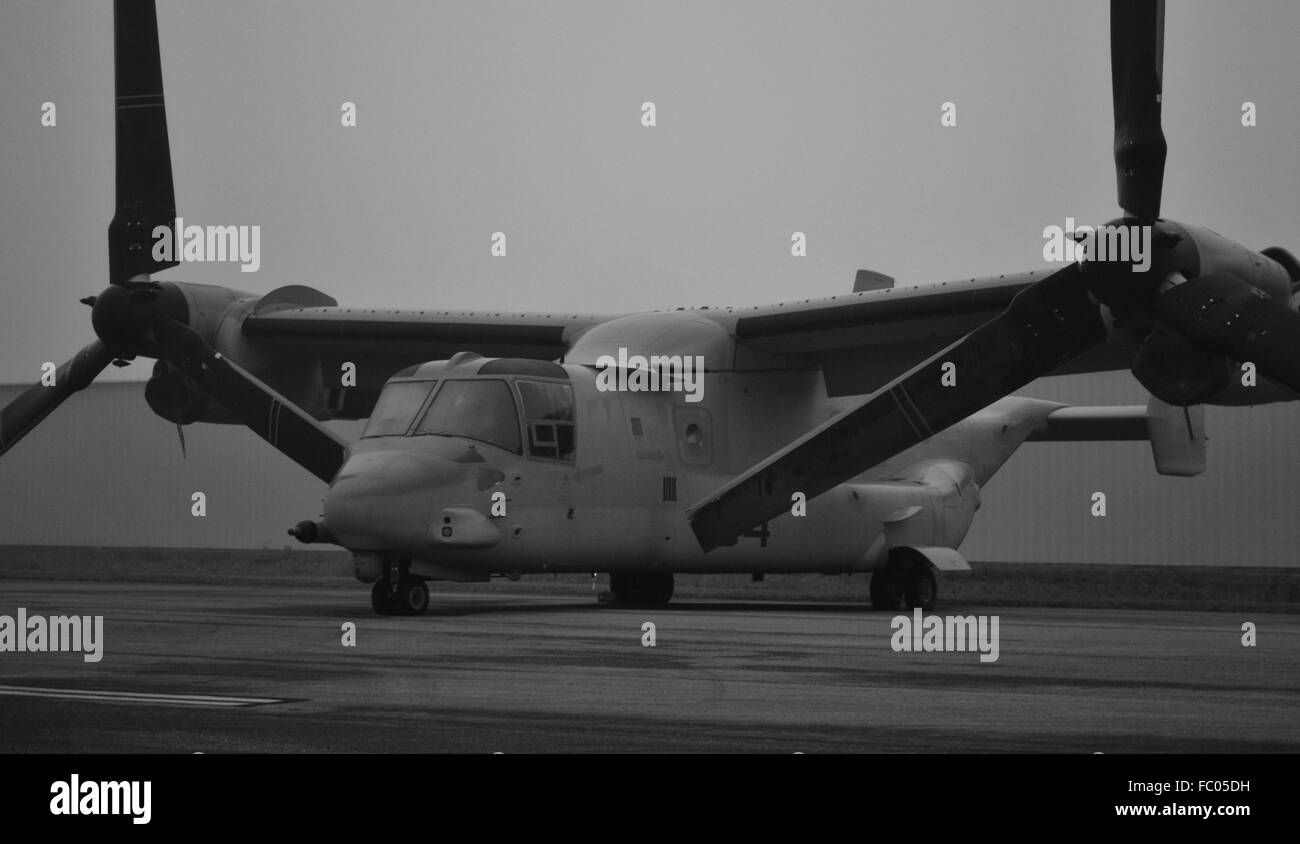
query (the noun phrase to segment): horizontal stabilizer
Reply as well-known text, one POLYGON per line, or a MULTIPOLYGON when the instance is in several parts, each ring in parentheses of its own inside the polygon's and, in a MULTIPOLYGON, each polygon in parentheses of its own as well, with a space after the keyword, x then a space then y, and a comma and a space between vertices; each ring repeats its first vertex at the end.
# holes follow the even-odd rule
POLYGON ((1194 477, 1205 470, 1205 432, 1204 407, 1199 405, 1186 408, 1171 406, 1152 396, 1147 406, 1062 407, 1047 415, 1040 426, 1028 437, 1028 441, 1043 442, 1088 441, 1150 441, 1157 471, 1163 475, 1194 477))
POLYGON ((1039 429, 1029 436, 1028 441, 1146 441, 1148 437, 1147 408, 1139 406, 1063 407, 1048 414, 1039 429))

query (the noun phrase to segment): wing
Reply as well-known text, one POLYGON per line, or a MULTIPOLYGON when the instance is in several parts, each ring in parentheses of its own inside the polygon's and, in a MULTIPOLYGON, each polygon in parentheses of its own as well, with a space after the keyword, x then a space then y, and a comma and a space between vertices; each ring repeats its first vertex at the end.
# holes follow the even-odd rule
POLYGON ((271 352, 277 358, 291 360, 304 353, 315 356, 324 377, 329 417, 343 419, 367 418, 385 381, 393 374, 412 365, 449 357, 457 352, 470 350, 483 355, 554 360, 562 357, 575 336, 606 317, 576 314, 545 314, 492 311, 389 310, 339 307, 330 296, 301 287, 279 289, 259 299, 251 313, 241 319, 240 336, 271 352), (346 387, 339 376, 346 364, 351 364, 356 378, 346 387))
MULTIPOLYGON (((830 396, 867 395, 1005 311, 1016 294, 1050 275, 1055 270, 1042 270, 910 287, 881 286, 846 294, 733 311, 737 318, 732 332, 743 347, 768 354, 808 357, 823 370, 830 396)), ((1104 343, 1047 374, 1058 375, 1126 369, 1131 365, 1131 354, 1104 343)))
MULTIPOLYGON (((386 379, 406 367, 470 350, 483 355, 554 360, 563 357, 580 334, 611 317, 591 314, 488 311, 394 310, 340 307, 334 299, 308 287, 279 288, 252 303, 245 314, 231 314, 241 321, 239 335, 288 362, 303 354, 318 362, 324 380, 326 416, 354 420, 368 416, 386 379), (355 382, 345 387, 337 376, 347 363, 355 370, 355 382)), ((911 287, 860 284, 854 293, 750 308, 706 309, 696 312, 722 323, 737 342, 738 362, 751 352, 758 361, 774 355, 822 368, 830 396, 867 395, 1004 311, 1016 294, 1049 275, 1045 270, 911 287)), ((1130 356, 1106 344, 1089 351, 1049 374, 1055 375, 1129 368, 1130 356)), ((296 370, 279 379, 274 372, 258 372, 272 385, 291 394, 296 370)), ((242 358, 233 347, 224 352, 242 358)))

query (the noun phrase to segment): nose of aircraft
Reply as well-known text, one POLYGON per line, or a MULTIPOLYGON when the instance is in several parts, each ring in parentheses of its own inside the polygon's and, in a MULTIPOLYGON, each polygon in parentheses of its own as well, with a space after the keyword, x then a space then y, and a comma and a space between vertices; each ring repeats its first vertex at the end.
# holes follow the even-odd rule
POLYGON ((340 470, 323 498, 324 522, 330 533, 348 548, 396 548, 421 546, 432 518, 439 508, 451 503, 469 505, 475 503, 475 475, 483 469, 439 455, 391 450, 372 450, 351 455, 340 470))
POLYGON ((382 495, 416 492, 421 488, 441 486, 461 480, 467 474, 465 465, 450 461, 439 455, 429 455, 399 451, 369 451, 351 455, 338 472, 327 494, 327 500, 333 496, 382 495))

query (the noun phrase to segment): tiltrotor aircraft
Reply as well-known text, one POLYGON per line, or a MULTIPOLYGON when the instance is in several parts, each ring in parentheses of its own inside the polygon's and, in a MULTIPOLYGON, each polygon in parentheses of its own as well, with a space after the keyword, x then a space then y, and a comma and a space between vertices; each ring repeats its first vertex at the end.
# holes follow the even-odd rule
POLYGON ((1108 224, 1114 232, 1150 227, 1150 267, 1092 258, 1045 271, 897 289, 888 277, 862 270, 851 293, 766 307, 660 311, 607 316, 349 309, 308 286, 286 286, 260 296, 220 287, 151 278, 178 263, 156 257, 154 228, 174 226, 175 207, 154 3, 117 0, 114 12, 116 111, 116 212, 109 227, 109 286, 89 299, 96 338, 57 371, 54 386, 34 385, 2 410, 1 452, 109 365, 143 356, 157 360, 144 394, 153 411, 174 423, 242 423, 328 485, 321 516, 290 531, 305 542, 328 542, 347 548, 379 614, 419 614, 428 608, 427 580, 467 581, 542 572, 609 572, 610 599, 651 606, 671 599, 674 572, 871 572, 870 599, 875 608, 934 607, 937 571, 969 568, 958 552, 990 478, 1024 441, 1149 438, 1159 472, 1191 475, 1204 466, 1203 406, 1290 401, 1300 390, 1300 263, 1284 248, 1251 249, 1201 227, 1159 216, 1166 145, 1160 123, 1164 4, 1147 0, 1118 0, 1111 5, 1111 60, 1119 218, 1108 224), (1147 407, 1079 408, 1010 395, 1039 376, 1129 368, 1153 397, 1147 407), (369 418, 359 441, 347 443, 321 420, 369 418), (1250 361, 1263 377, 1249 388, 1236 375, 1250 361))

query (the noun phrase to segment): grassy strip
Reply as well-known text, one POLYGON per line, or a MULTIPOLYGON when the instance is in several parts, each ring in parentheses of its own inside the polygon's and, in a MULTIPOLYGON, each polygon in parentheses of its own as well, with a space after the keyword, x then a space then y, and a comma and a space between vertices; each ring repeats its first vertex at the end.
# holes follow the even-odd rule
MULTIPOLYGON (((1137 566, 1051 563, 974 563, 974 572, 940 576, 940 603, 949 607, 972 605, 1267 611, 1284 614, 1300 611, 1300 572, 1297 568, 1137 566)), ((308 585, 344 589, 365 589, 351 577, 351 556, 340 551, 308 550, 150 549, 141 547, 0 546, 0 585, 5 580, 64 580, 119 581, 123 583, 308 585)), ((868 575, 770 575, 761 583, 751 583, 746 575, 677 575, 676 597, 764 601, 819 601, 866 602, 868 575)), ((470 592, 556 594, 586 598, 604 588, 605 576, 594 589, 589 575, 533 575, 516 582, 498 580, 484 584, 437 584, 434 592, 470 592)))
MULTIPOLYGON (((954 607, 969 605, 1219 610, 1285 612, 1300 612, 1300 568, 1192 567, 1072 564, 974 563, 972 572, 944 575, 940 577, 941 606, 954 607)), ((164 583, 303 585, 363 590, 351 576, 350 555, 335 551, 322 551, 0 546, 0 596, 4 580, 59 580, 164 583)), ((752 583, 745 575, 677 575, 676 596, 683 598, 714 598, 768 601, 834 601, 865 603, 870 575, 797 575, 769 575, 763 583, 752 583)), ((607 578, 601 576, 595 590, 589 575, 534 575, 515 582, 503 580, 477 584, 437 584, 434 592, 471 592, 559 594, 585 598, 604 588, 607 578)))

